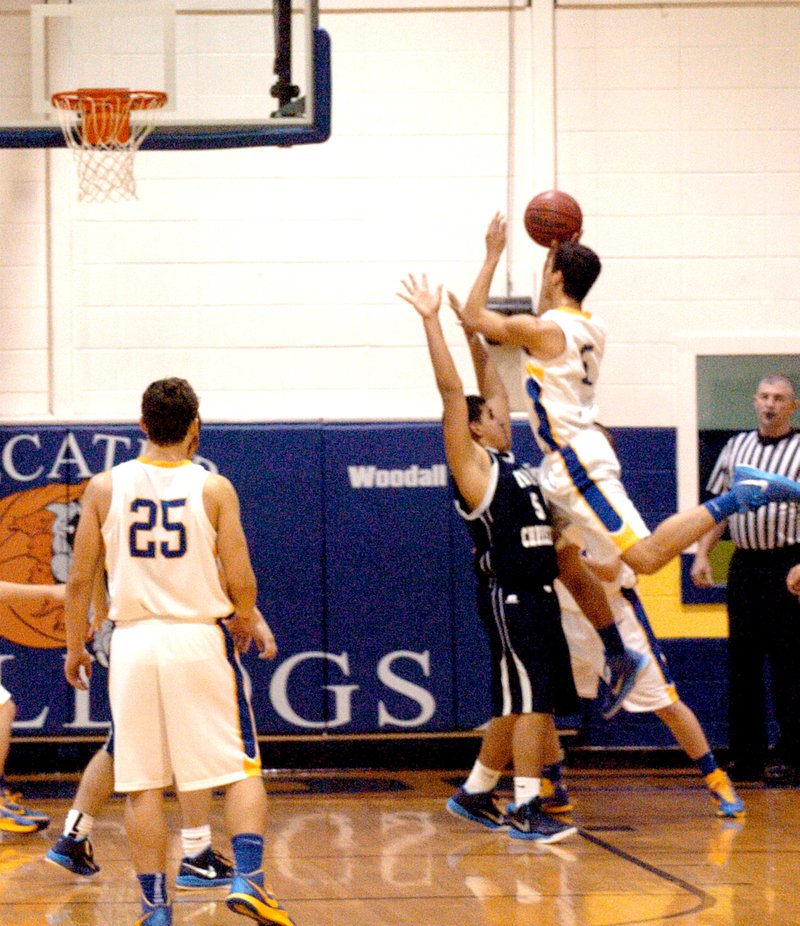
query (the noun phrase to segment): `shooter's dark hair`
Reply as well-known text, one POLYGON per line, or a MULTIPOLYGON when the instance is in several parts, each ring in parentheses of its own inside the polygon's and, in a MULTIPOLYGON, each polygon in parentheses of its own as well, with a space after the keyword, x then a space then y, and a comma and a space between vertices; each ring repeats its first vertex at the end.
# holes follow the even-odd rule
POLYGON ((580 303, 585 297, 601 272, 601 262, 597 254, 591 249, 577 242, 569 241, 562 244, 556 252, 553 267, 554 271, 561 271, 563 278, 563 287, 566 294, 580 303))

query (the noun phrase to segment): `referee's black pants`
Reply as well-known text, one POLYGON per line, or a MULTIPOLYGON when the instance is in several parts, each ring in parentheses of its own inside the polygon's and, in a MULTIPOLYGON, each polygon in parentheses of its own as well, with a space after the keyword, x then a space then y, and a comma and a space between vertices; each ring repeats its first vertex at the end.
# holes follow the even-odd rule
POLYGON ((765 657, 769 660, 773 708, 780 728, 780 740, 776 758, 800 769, 800 601, 786 589, 786 574, 800 559, 800 545, 765 551, 736 550, 731 561, 727 591, 729 623, 729 728, 731 757, 738 766, 761 768, 767 757, 765 657))

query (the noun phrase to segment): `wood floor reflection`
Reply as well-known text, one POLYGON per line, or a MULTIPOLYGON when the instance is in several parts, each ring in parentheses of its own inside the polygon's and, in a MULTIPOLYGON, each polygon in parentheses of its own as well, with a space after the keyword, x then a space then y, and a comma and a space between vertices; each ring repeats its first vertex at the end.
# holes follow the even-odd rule
MULTIPOLYGON (((264 864, 273 888, 299 926, 620 926, 673 923, 677 926, 797 926, 800 922, 800 791, 746 787, 740 790, 749 810, 744 821, 718 820, 699 778, 683 772, 614 772, 573 772, 569 777, 579 835, 549 847, 513 840, 504 833, 487 831, 446 814, 443 803, 462 778, 453 772, 271 774, 266 780, 271 812, 264 864)), ((19 780, 27 804, 53 816, 49 830, 26 836, 0 834, 0 926, 132 926, 138 914, 138 889, 127 855, 122 824, 122 801, 114 798, 95 827, 93 842, 101 872, 91 880, 79 879, 42 860, 60 830, 70 799, 46 797, 46 785, 19 780)), ((226 910, 223 890, 190 893, 172 890, 175 926, 232 926, 252 922, 226 910)), ((214 798, 215 845, 229 855, 229 845, 221 835, 221 798, 214 798)), ((181 853, 177 836, 171 844, 172 878, 181 853)), ((168 804, 175 834, 179 825, 175 802, 168 804)))

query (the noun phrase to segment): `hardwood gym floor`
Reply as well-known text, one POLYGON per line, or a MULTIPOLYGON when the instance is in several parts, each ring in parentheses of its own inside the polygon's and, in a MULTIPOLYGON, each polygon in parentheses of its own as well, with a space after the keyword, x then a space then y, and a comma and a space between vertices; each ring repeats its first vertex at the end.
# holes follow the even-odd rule
MULTIPOLYGON (((265 863, 271 885, 299 926, 627 926, 635 924, 674 924, 678 926, 799 926, 800 914, 800 791, 742 787, 749 814, 742 821, 718 820, 700 778, 682 771, 570 771, 569 784, 580 834, 549 847, 510 839, 505 833, 484 830, 446 814, 443 803, 464 777, 454 772, 274 772, 265 777, 271 804, 265 863)), ((25 803, 53 815, 49 830, 26 836, 0 834, 0 926, 133 926, 138 914, 138 888, 128 861, 122 825, 122 799, 114 798, 94 829, 93 842, 101 872, 89 881, 72 876, 42 859, 60 831, 75 781, 57 777, 14 781, 25 793, 25 803)), ((231 926, 253 922, 227 911, 224 891, 173 892, 175 926, 231 926)), ((228 842, 221 836, 221 797, 214 798, 215 846, 228 854, 228 842)), ((181 853, 177 835, 171 846, 172 878, 181 853)), ((176 835, 178 823, 175 801, 168 803, 176 835)))

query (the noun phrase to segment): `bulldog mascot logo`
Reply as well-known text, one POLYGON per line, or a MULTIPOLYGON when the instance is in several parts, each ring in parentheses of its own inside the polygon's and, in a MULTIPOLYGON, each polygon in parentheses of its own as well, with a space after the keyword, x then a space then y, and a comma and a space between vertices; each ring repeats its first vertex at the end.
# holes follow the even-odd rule
MULTIPOLYGON (((28 584, 59 584, 67 581, 73 543, 80 512, 80 500, 88 479, 76 485, 51 484, 11 494, 0 499, 0 580, 28 584)), ((0 604, 0 635, 13 643, 40 649, 55 649, 65 647, 64 611, 61 606, 44 600, 22 604, 0 604)))

